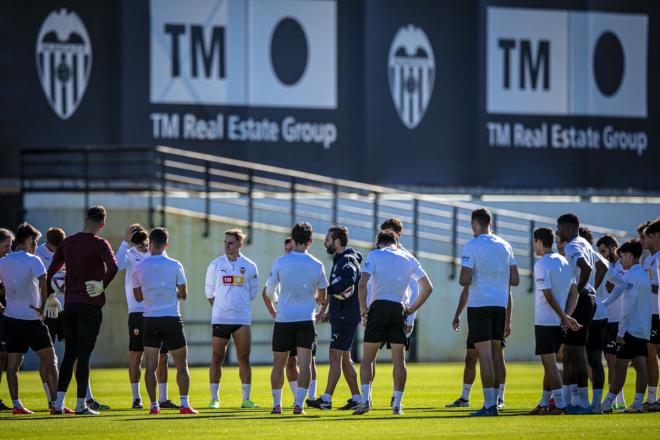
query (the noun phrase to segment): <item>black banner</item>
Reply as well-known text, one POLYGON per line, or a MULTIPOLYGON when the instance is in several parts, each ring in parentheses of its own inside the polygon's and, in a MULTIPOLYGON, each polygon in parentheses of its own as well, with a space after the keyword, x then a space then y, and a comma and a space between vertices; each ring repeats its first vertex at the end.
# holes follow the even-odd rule
POLYGON ((391 185, 421 185, 468 188, 639 190, 658 191, 656 164, 660 162, 658 115, 660 92, 658 25, 660 6, 651 1, 486 1, 443 2, 431 1, 322 0, 312 1, 201 0, 191 3, 172 0, 54 1, 6 1, 0 7, 4 61, 0 77, 4 105, 0 111, 2 171, 6 176, 18 176, 18 152, 22 148, 93 144, 168 145, 348 179, 391 185))

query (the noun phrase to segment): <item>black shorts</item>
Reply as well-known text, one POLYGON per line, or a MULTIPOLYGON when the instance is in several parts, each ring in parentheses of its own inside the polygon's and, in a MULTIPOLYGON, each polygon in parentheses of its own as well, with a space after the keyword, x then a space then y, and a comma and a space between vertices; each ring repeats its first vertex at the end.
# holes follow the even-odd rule
POLYGON ((576 331, 569 330, 564 337, 563 343, 567 345, 578 346, 586 346, 588 341, 589 331, 596 308, 596 300, 595 295, 584 290, 579 295, 576 307, 572 315, 571 315, 577 322, 583 326, 580 330, 576 331))
MULTIPOLYGON (((4 315, 0 313, 0 352, 5 352, 7 351, 6 346, 6 341, 4 331, 4 315)), ((5 366, 0 366, 0 371, 3 367, 5 366)))
POLYGON ((143 317, 143 341, 144 347, 155 348, 160 348, 164 345, 169 351, 178 349, 187 345, 185 333, 183 327, 183 323, 180 317, 176 316, 169 316, 165 317, 143 317))
POLYGON ((228 340, 230 340, 233 333, 245 325, 239 324, 235 325, 231 324, 212 324, 212 336, 228 340))
POLYGON ((25 320, 5 317, 4 322, 4 331, 6 339, 7 353, 26 353, 30 347, 35 352, 47 348, 54 347, 47 327, 42 320, 25 320))
POLYGON ((535 338, 536 342, 535 355, 556 354, 558 352, 562 343, 563 333, 560 326, 549 326, 535 325, 535 338))
MULTIPOLYGON (((469 349, 475 349, 474 342, 472 342, 469 332, 468 330, 468 337, 466 341, 466 348, 469 349)), ((506 348, 506 341, 507 340, 503 339, 501 341, 501 346, 503 349, 506 348)))
POLYGON ((60 313, 57 318, 45 318, 44 322, 48 328, 52 342, 57 342, 55 340, 64 341, 64 314, 60 313))
POLYGON ((350 350, 357 331, 358 323, 339 321, 337 322, 331 322, 331 335, 330 348, 335 350, 348 351, 350 350))
POLYGON ((652 318, 652 324, 650 338, 650 342, 653 344, 660 345, 660 319, 659 315, 653 313, 652 318))
POLYGON ((405 323, 404 309, 402 304, 396 302, 384 300, 376 300, 371 305, 368 312, 367 321, 363 339, 364 342, 375 343, 406 344, 405 323))
POLYGON ((502 340, 504 335, 504 329, 506 318, 506 307, 487 306, 489 307, 468 307, 467 311, 469 338, 473 343, 477 343, 492 340, 502 340))
POLYGON ((635 337, 626 332, 623 337, 625 344, 619 347, 617 354, 617 359, 632 359, 639 356, 648 357, 648 352, 647 346, 648 340, 635 337))
POLYGON ((284 323, 276 322, 273 329, 272 344, 272 352, 288 352, 291 357, 297 354, 291 354, 292 350, 298 347, 309 349, 313 349, 316 341, 316 335, 313 321, 308 321, 286 322, 284 323))
POLYGON ((616 342, 618 330, 618 322, 608 322, 606 327, 605 334, 605 345, 604 350, 605 354, 616 355, 618 351, 618 347, 616 342))
POLYGON ((599 320, 592 320, 592 322, 588 334, 587 349, 592 350, 597 350, 602 351, 605 344, 606 335, 607 327, 607 319, 603 319, 599 320))
MULTIPOLYGON (((129 351, 140 352, 144 352, 144 339, 143 334, 144 320, 142 312, 133 312, 129 314, 128 322, 129 336, 129 351)), ((167 354, 168 351, 164 344, 161 344, 160 351, 161 354, 167 354)))

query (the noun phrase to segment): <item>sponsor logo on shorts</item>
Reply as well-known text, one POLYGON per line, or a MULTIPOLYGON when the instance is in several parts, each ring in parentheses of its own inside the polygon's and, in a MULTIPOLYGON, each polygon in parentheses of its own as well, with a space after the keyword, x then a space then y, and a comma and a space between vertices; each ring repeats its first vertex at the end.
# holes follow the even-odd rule
POLYGON ((134 328, 133 331, 132 331, 135 336, 138 336, 140 333, 141 332, 139 328, 134 328))

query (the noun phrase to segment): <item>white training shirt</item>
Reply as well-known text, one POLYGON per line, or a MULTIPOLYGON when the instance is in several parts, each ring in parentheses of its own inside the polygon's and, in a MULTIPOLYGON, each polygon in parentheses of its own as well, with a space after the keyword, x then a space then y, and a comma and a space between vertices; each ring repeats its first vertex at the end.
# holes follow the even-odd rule
POLYGON ((6 308, 3 315, 12 318, 26 320, 41 320, 39 313, 31 307, 41 307, 41 298, 38 278, 46 275, 46 270, 41 260, 37 256, 21 251, 12 252, 0 259, 0 279, 5 287, 6 308))
POLYGON ((328 284, 323 264, 313 256, 306 252, 299 252, 293 251, 278 258, 274 263, 266 282, 267 290, 275 290, 279 284, 280 289, 277 306, 276 322, 294 322, 315 320, 316 301, 315 297, 317 289, 327 288, 328 284))
POLYGON ((615 301, 620 294, 622 303, 622 314, 618 329, 618 335, 623 336, 627 332, 633 336, 649 341, 651 329, 651 283, 646 272, 642 268, 638 263, 629 269, 624 275, 622 279, 617 276, 615 271, 609 271, 607 277, 614 283, 619 285, 605 302, 606 306, 611 301, 615 301))
MULTIPOLYGON (((35 255, 40 258, 46 270, 48 270, 54 256, 54 252, 51 252, 46 246, 46 244, 40 244, 35 251, 35 255)), ((63 310, 65 303, 65 298, 63 293, 57 293, 56 297, 59 301, 63 310)), ((65 273, 65 265, 57 273, 65 273)))
POLYGON ((180 317, 179 303, 176 292, 176 286, 186 284, 186 280, 184 270, 180 262, 163 255, 151 255, 135 266, 132 277, 133 287, 142 289, 144 308, 144 317, 180 317))
MULTIPOLYGON (((652 286, 658 286, 657 260, 660 258, 660 250, 654 254, 647 256, 644 261, 643 268, 647 273, 650 280, 652 286)), ((659 314, 659 305, 657 299, 657 295, 653 294, 652 298, 653 300, 651 306, 652 314, 657 315, 659 314)))
MULTIPOLYGON (((595 285, 596 267, 597 260, 604 261, 603 257, 592 247, 586 239, 578 236, 566 244, 564 251, 566 257, 573 269, 576 282, 579 283, 581 270, 577 264, 580 258, 584 258, 592 269, 586 287, 589 286, 597 294, 595 285)), ((592 320, 601 320, 607 318, 607 310, 603 305, 601 300, 596 300, 596 311, 592 320)))
MULTIPOLYGON (((620 296, 614 300, 610 302, 608 302, 606 306, 608 323, 617 323, 620 321, 622 313, 622 302, 620 296)), ((619 259, 612 267, 616 274, 616 276, 622 279, 626 271, 624 269, 619 259)), ((611 295, 613 294, 615 289, 611 289, 613 290, 604 296, 603 302, 611 295)), ((607 285, 605 278, 602 283, 602 289, 607 285)))
POLYGON ((546 300, 543 290, 546 289, 550 290, 561 309, 565 310, 571 286, 575 281, 571 266, 565 258, 557 253, 547 253, 534 264, 534 275, 536 287, 535 308, 535 325, 544 326, 558 326, 562 323, 560 318, 546 300))
POLYGON ((224 255, 212 260, 207 269, 205 283, 205 293, 207 298, 215 298, 212 309, 212 324, 246 325, 250 325, 252 316, 251 303, 258 295, 259 283, 257 265, 243 255, 239 255, 236 261, 231 261, 224 255))
POLYGON ((416 282, 427 275, 417 260, 408 252, 393 245, 380 249, 372 250, 367 257, 362 272, 370 275, 370 280, 373 279, 372 292, 372 301, 383 300, 405 304, 410 294, 409 289, 411 278, 416 282))
MULTIPOLYGON (((608 314, 607 309, 601 302, 607 297, 606 282, 601 281, 601 283, 596 291, 596 310, 592 320, 602 320, 607 319, 608 314)), ((595 254, 598 259, 609 269, 609 262, 596 251, 595 254)), ((592 272, 593 278, 595 280, 596 265, 594 265, 592 272)))
POLYGON ((144 252, 140 252, 136 246, 130 247, 126 241, 122 241, 117 251, 116 256, 119 271, 126 270, 125 281, 125 292, 128 309, 128 313, 144 313, 144 304, 136 301, 133 292, 133 285, 132 278, 135 267, 150 255, 149 251, 144 252))
POLYGON ((494 306, 506 308, 508 304, 510 280, 510 267, 516 265, 515 259, 512 248, 508 242, 493 234, 482 234, 465 243, 461 260, 461 266, 472 269, 472 280, 469 289, 468 307, 485 307, 494 306))

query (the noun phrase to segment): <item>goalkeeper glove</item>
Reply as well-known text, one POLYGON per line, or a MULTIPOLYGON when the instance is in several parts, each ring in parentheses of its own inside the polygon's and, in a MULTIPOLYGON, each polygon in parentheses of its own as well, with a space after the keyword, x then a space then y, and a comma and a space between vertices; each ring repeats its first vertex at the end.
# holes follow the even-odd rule
POLYGON ((44 313, 47 318, 51 318, 56 319, 63 309, 55 294, 50 294, 47 298, 44 305, 44 313))
POLYGON ((103 282, 101 281, 97 281, 93 280, 91 281, 86 281, 85 283, 88 295, 91 297, 96 297, 100 295, 104 292, 103 282))

